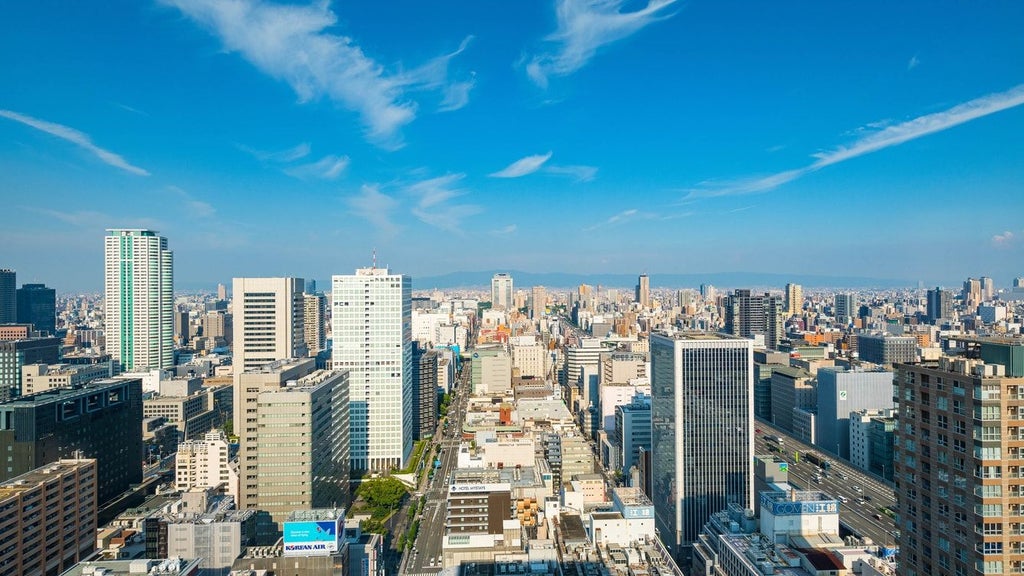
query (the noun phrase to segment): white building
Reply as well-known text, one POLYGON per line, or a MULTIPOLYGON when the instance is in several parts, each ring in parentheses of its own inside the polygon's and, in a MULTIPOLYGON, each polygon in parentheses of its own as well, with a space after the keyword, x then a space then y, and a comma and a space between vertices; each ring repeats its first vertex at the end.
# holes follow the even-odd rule
POLYGON ((352 275, 336 275, 332 277, 332 331, 333 345, 332 362, 335 369, 350 371, 351 464, 355 470, 380 470, 404 466, 413 446, 412 437, 414 384, 412 378, 411 280, 409 276, 390 273, 387 268, 360 268, 352 275))
POLYGON ((173 317, 174 307, 173 284, 173 253, 167 248, 167 239, 150 230, 138 229, 108 229, 105 238, 105 277, 104 321, 106 340, 106 350, 123 371, 142 371, 157 368, 169 368, 173 366, 173 317))
POLYGON ((520 370, 520 376, 527 377, 544 378, 547 373, 548 360, 550 356, 544 346, 537 342, 534 336, 520 336, 512 339, 512 366, 520 370))
POLYGON ((510 310, 514 309, 513 300, 513 280, 512 276, 506 273, 499 273, 492 276, 491 287, 491 294, 492 308, 496 310, 510 310))
POLYGON ((234 278, 232 294, 233 332, 233 362, 236 374, 279 360, 306 356, 305 331, 305 316, 304 279, 279 277, 275 278, 234 278))
POLYGON ((226 491, 238 503, 238 472, 229 464, 229 443, 223 431, 214 430, 206 433, 202 440, 186 441, 179 444, 175 462, 176 477, 175 486, 178 491, 189 491, 197 489, 215 488, 220 485, 225 485, 226 491))

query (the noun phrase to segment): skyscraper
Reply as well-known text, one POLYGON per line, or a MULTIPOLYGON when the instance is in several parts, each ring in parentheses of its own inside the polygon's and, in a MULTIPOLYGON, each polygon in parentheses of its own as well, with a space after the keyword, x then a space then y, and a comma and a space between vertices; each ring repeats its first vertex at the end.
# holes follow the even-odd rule
POLYGON ((438 350, 425 350, 414 343, 413 362, 413 381, 416 388, 414 403, 413 418, 414 422, 413 431, 414 439, 419 440, 432 436, 437 428, 438 410, 438 364, 441 357, 438 350))
POLYGON ((939 319, 947 319, 951 317, 952 303, 953 297, 951 293, 936 286, 936 289, 927 291, 927 305, 926 312, 928 320, 934 324, 939 319))
POLYGON ((969 278, 963 283, 962 296, 964 304, 967 308, 976 308, 984 299, 982 284, 981 279, 969 278))
POLYGON ((635 288, 635 301, 643 308, 649 308, 651 304, 650 299, 650 291, 649 276, 646 274, 641 274, 638 278, 638 282, 635 288))
POLYGON ((834 314, 837 322, 846 326, 851 323, 856 314, 856 301, 853 295, 848 293, 835 294, 834 314))
POLYGON ((751 340, 712 333, 686 332, 673 334, 653 334, 651 339, 652 387, 652 437, 653 499, 656 509, 656 522, 665 546, 687 566, 690 546, 711 515, 733 502, 753 510, 753 344, 751 340))
POLYGON ((150 230, 138 229, 108 229, 105 238, 105 303, 104 313, 106 350, 122 371, 143 371, 159 368, 170 368, 174 365, 173 346, 174 327, 173 322, 174 303, 173 288, 173 254, 168 248, 167 239, 150 230))
POLYGON ((326 324, 328 300, 327 296, 322 293, 313 294, 308 293, 304 295, 304 339, 309 356, 315 356, 326 347, 326 324))
POLYGON ((513 280, 512 276, 506 273, 499 273, 492 276, 491 287, 491 296, 492 308, 496 310, 510 310, 514 309, 513 302, 513 280))
POLYGON ((798 315, 801 313, 803 305, 803 294, 801 285, 792 283, 787 283, 786 288, 785 304, 786 310, 786 316, 790 317, 798 315))
POLYGON ((13 323, 17 322, 16 299, 16 271, 9 269, 0 269, 0 324, 13 323))
POLYGON ((35 330, 44 331, 51 336, 55 335, 56 329, 56 301, 55 290, 47 287, 43 284, 25 284, 16 292, 17 310, 17 323, 32 323, 35 330))
POLYGON ((233 359, 236 377, 239 373, 279 360, 302 357, 306 355, 304 320, 304 282, 302 278, 279 277, 275 278, 234 278, 232 287, 233 359))
POLYGON ((532 288, 531 307, 531 318, 535 320, 541 320, 546 309, 547 295, 544 286, 535 286, 532 288))
POLYGON ((970 574, 1008 574, 1024 572, 1024 532, 1022 528, 1024 481, 1024 450, 1019 439, 1024 426, 1024 378, 1007 376, 1005 366, 971 359, 943 357, 938 361, 896 365, 896 395, 899 399, 899 412, 894 441, 895 480, 899 537, 899 574, 907 576, 970 574))
POLYGON ((766 347, 777 348, 784 332, 783 318, 784 314, 784 303, 781 297, 768 294, 758 295, 753 295, 750 290, 737 289, 734 293, 726 297, 725 310, 725 332, 745 338, 749 338, 755 335, 764 335, 766 347))
POLYGON ((351 466, 353 470, 382 470, 405 465, 413 444, 413 407, 415 388, 412 375, 411 278, 400 274, 391 274, 387 268, 358 268, 353 275, 336 275, 332 277, 332 365, 334 369, 350 371, 351 466))

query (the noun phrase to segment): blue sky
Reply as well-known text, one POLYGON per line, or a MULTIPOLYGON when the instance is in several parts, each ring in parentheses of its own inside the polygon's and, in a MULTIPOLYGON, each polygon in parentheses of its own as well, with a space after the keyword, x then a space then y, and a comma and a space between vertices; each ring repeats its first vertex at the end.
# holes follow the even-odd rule
POLYGON ((62 290, 100 290, 102 283, 102 237, 105 227, 152 227, 170 238, 179 286, 212 285, 235 276, 288 275, 323 278, 367 264, 375 247, 380 262, 420 278, 459 270, 510 269, 540 272, 684 273, 741 271, 880 277, 948 284, 985 274, 1004 284, 1024 271, 1024 2, 788 2, 584 0, 290 3, 249 0, 117 0, 101 3, 36 0, 5 2, 0 28, 0 264, 18 269, 20 282, 43 281, 62 290))

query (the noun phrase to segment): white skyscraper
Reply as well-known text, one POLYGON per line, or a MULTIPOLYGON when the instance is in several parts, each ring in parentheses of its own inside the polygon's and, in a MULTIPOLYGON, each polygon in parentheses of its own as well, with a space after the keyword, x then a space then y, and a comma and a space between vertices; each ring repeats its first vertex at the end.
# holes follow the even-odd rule
POLYGON ((236 374, 280 360, 306 356, 304 309, 304 280, 300 278, 279 277, 275 278, 234 278, 232 289, 233 337, 233 362, 236 374))
POLYGON ((332 332, 333 344, 332 363, 335 370, 350 370, 351 469, 356 470, 379 470, 404 466, 412 448, 414 385, 412 375, 411 280, 407 275, 391 274, 387 269, 373 267, 356 270, 355 275, 335 275, 332 279, 332 332))
POLYGON ((106 343, 106 350, 123 371, 135 372, 173 367, 173 310, 173 253, 167 249, 167 239, 150 230, 138 229, 108 229, 105 238, 105 308, 104 312, 106 343))
POLYGON ((499 273, 492 276, 491 289, 492 308, 496 310, 511 310, 514 308, 513 303, 513 280, 512 276, 506 273, 499 273))

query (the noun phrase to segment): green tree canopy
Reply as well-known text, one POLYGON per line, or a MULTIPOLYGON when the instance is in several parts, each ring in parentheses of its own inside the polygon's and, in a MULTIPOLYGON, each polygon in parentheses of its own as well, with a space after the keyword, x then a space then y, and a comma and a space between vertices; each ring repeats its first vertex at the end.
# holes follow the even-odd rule
POLYGON ((406 488, 399 480, 389 477, 384 478, 376 478, 362 482, 356 493, 365 500, 372 508, 388 508, 397 507, 400 503, 406 492, 406 488))

